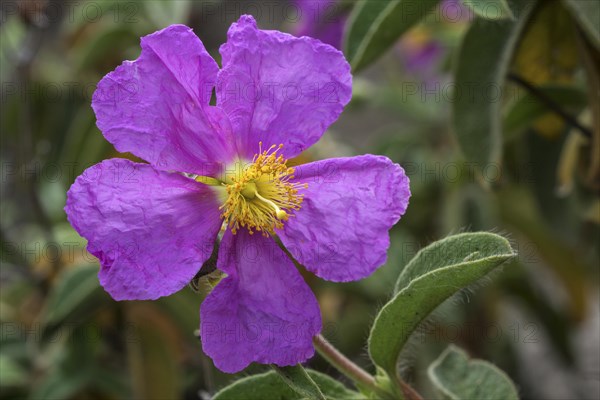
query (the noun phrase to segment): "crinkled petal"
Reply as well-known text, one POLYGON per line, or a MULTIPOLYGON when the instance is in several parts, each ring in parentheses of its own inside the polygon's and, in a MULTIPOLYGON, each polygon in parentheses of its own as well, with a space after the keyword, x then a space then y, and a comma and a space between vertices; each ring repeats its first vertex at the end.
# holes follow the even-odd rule
POLYGON ((330 125, 336 120, 351 97, 351 87, 352 79, 349 65, 340 51, 317 40, 307 37, 298 38, 281 32, 258 30, 254 19, 250 16, 243 16, 229 28, 227 43, 219 48, 224 63, 217 80, 217 104, 225 110, 233 127, 241 156, 250 159, 259 151, 259 141, 263 141, 263 149, 273 145, 284 144, 281 154, 288 158, 295 156, 316 142, 330 125))
POLYGON ((69 190, 65 209, 69 221, 79 234, 88 240, 88 251, 99 259, 101 266, 99 274, 100 282, 115 300, 154 299, 174 293, 187 285, 210 255, 214 241, 221 225, 219 205, 212 191, 202 184, 181 175, 159 171, 149 165, 136 163, 123 159, 111 159, 92 166, 79 176, 69 190))
POLYGON ((308 188, 302 191, 305 195, 301 208, 284 224, 284 228, 277 233, 286 247, 296 259, 308 269, 323 279, 341 282, 361 279, 369 275, 386 261, 386 255, 389 244, 389 230, 405 212, 410 196, 409 180, 400 166, 383 156, 364 155, 356 157, 331 159, 316 162, 295 167, 296 181, 308 183, 308 188))
POLYGON ((209 175, 217 174, 221 169, 219 163, 228 163, 235 154, 230 123, 221 109, 208 105, 219 67, 205 49, 201 41, 190 28, 182 25, 173 25, 141 39, 142 53, 136 61, 126 61, 100 81, 93 97, 92 106, 96 114, 98 127, 118 151, 132 153, 160 169, 209 175))
POLYGON ((201 307, 201 332, 203 349, 213 360, 217 368, 228 373, 238 372, 253 362, 286 366, 303 362, 314 355, 312 339, 321 330, 321 320, 319 307, 315 297, 291 261, 272 239, 258 234, 250 235, 244 228, 233 235, 230 231, 226 232, 219 251, 218 268, 229 274, 215 288, 204 301, 201 307))

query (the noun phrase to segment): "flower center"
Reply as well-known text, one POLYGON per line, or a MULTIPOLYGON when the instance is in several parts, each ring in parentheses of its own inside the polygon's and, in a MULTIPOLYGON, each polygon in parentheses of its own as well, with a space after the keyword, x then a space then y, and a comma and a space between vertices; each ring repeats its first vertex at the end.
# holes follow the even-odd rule
POLYGON ((245 227, 251 235, 256 231, 260 231, 266 236, 276 228, 279 229, 283 228, 283 221, 287 221, 292 211, 299 210, 304 196, 298 193, 299 189, 307 188, 307 184, 289 182, 294 176, 294 168, 287 166, 287 160, 277 153, 284 145, 272 146, 266 151, 262 151, 262 143, 259 143, 259 154, 255 155, 250 165, 239 173, 225 178, 226 199, 221 207, 222 216, 234 234, 241 227, 245 227))

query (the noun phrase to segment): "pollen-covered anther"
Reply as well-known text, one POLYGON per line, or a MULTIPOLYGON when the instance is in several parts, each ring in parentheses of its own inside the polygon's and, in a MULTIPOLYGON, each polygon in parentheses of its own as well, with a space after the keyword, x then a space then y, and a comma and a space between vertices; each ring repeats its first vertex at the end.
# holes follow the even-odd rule
POLYGON ((294 168, 287 166, 287 159, 277 153, 284 145, 272 146, 266 151, 262 151, 262 143, 259 143, 259 153, 255 155, 251 163, 239 176, 232 178, 230 183, 226 185, 227 199, 221 207, 223 211, 222 216, 235 234, 240 227, 247 228, 250 234, 259 231, 266 236, 275 229, 283 229, 283 222, 288 220, 292 212, 300 209, 303 197, 299 190, 307 187, 307 184, 290 182, 294 175, 294 168))

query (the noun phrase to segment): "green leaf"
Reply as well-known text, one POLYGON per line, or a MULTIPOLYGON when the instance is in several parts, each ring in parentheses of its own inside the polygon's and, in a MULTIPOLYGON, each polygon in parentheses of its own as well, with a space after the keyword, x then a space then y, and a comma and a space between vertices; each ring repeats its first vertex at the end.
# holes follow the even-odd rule
POLYGON ((419 251, 403 270, 396 284, 396 296, 384 306, 376 318, 369 339, 369 351, 374 363, 380 366, 391 376, 395 376, 397 360, 405 344, 421 322, 444 301, 454 294, 477 281, 515 255, 508 241, 497 234, 483 232, 454 235, 434 243, 419 251))
POLYGON ((344 47, 346 55, 352 67, 355 72, 365 67, 374 61, 396 42, 398 38, 423 18, 441 0, 405 0, 383 1, 363 1, 355 6, 348 22, 346 35, 344 41, 344 47))
POLYGON ((73 398, 75 394, 84 388, 88 382, 89 376, 83 374, 67 375, 60 368, 52 371, 46 376, 42 380, 39 385, 32 390, 29 397, 31 400, 44 399, 62 399, 73 398))
POLYGON ((470 360, 464 351, 455 346, 450 345, 437 360, 432 363, 428 369, 429 378, 446 399, 456 400, 463 399, 518 400, 517 390, 507 375, 502 371, 489 362, 481 360, 470 360))
POLYGON ((287 385, 304 398, 315 400, 325 400, 325 397, 317 385, 302 366, 298 364, 297 366, 281 367, 273 365, 274 370, 287 385))
POLYGON ((515 19, 514 16, 506 0, 462 0, 463 4, 470 9, 479 17, 490 20, 515 19))
POLYGON ((108 368, 98 363, 94 367, 90 382, 90 386, 102 393, 107 397, 117 399, 132 398, 129 382, 129 377, 120 370, 112 368, 108 368))
MULTIPOLYGON (((307 397, 300 394, 287 385, 279 374, 274 371, 271 371, 266 373, 247 377, 237 381, 216 393, 212 400, 253 400, 274 399, 297 400, 304 399, 307 397)), ((318 386, 327 399, 364 399, 364 397, 358 393, 348 389, 339 382, 324 374, 311 370, 306 370, 307 373, 318 386)))
MULTIPOLYGON (((515 77, 536 87, 544 87, 552 84, 565 86, 574 85, 577 80, 577 74, 581 69, 581 62, 577 40, 577 27, 575 22, 559 1, 542 2, 536 7, 519 39, 519 45, 515 51, 511 65, 511 71, 515 77)), ((549 139, 557 138, 563 134, 567 128, 565 121, 555 113, 548 113, 532 121, 531 128, 537 133, 549 139)), ((506 139, 513 139, 506 133, 519 133, 506 130, 506 125, 503 133, 506 139)), ((560 100, 558 104, 564 104, 560 100)))
POLYGON ((19 364, 9 357, 4 355, 0 355, 0 387, 4 388, 8 387, 12 387, 26 385, 28 381, 27 371, 19 364))
MULTIPOLYGON (((504 133, 506 138, 509 134, 511 138, 516 133, 528 128, 537 119, 547 114, 553 112, 537 97, 527 92, 523 97, 521 97, 510 106, 504 118, 504 133)), ((577 115, 587 105, 587 97, 585 92, 578 88, 570 86, 558 85, 547 85, 537 88, 544 96, 561 105, 564 109, 573 113, 573 115, 577 115)))
POLYGON ((151 303, 132 303, 127 305, 128 322, 135 328, 127 343, 128 357, 128 362, 132 379, 133 398, 146 399, 173 399, 180 398, 181 382, 183 375, 181 366, 178 360, 180 356, 179 351, 181 344, 181 339, 178 331, 168 316, 162 314, 159 308, 151 303))
POLYGON ((581 70, 581 62, 577 42, 577 27, 574 21, 559 1, 551 1, 541 3, 535 8, 520 37, 518 47, 515 51, 510 70, 534 85, 542 85, 552 83, 557 83, 565 85, 574 82, 576 73, 581 70))
POLYGON ((157 0, 145 1, 144 6, 146 10, 147 17, 154 23, 156 27, 161 29, 172 24, 185 24, 188 19, 192 4, 189 0, 165 1, 157 0))
POLYGON ((590 40, 596 48, 600 50, 600 2, 596 0, 563 0, 566 8, 568 8, 587 34, 590 40))
POLYGON ((453 128, 466 160, 475 164, 475 168, 479 173, 490 163, 499 163, 502 154, 501 111, 502 102, 498 95, 502 91, 508 66, 520 34, 534 6, 535 1, 514 2, 517 20, 489 21, 477 17, 466 34, 461 45, 455 79, 456 83, 453 112, 453 128))
POLYGON ((111 24, 111 26, 101 30, 98 34, 91 36, 89 40, 83 41, 81 48, 75 53, 78 58, 78 67, 80 71, 93 70, 104 64, 106 59, 110 59, 111 55, 123 53, 129 45, 136 44, 140 40, 136 38, 136 33, 131 30, 128 26, 111 24))
POLYGON ((40 381, 37 381, 30 395, 30 399, 61 399, 74 398, 78 392, 82 391, 88 386, 93 373, 93 366, 97 361, 96 357, 100 348, 100 338, 89 333, 95 332, 95 328, 91 326, 81 325, 68 333, 68 337, 64 338, 60 350, 49 362, 50 367, 40 381))
MULTIPOLYGON (((587 272, 594 269, 586 258, 580 256, 577 248, 556 236, 544 215, 540 213, 539 199, 534 196, 532 189, 525 185, 510 185, 496 192, 499 215, 504 224, 524 240, 520 244, 520 248, 528 249, 529 256, 525 256, 525 261, 538 263, 545 270, 556 276, 557 282, 565 295, 565 306, 561 312, 575 322, 584 319, 589 311, 589 298, 581 288, 586 286, 587 272), (535 254, 535 259, 526 259, 535 254)), ((543 169, 545 164, 541 164, 538 168, 543 169)), ((536 160, 535 165, 541 162, 536 160)))
POLYGON ((46 324, 50 325, 55 324, 66 318, 76 312, 77 310, 85 307, 87 303, 99 297, 107 298, 100 286, 97 275, 99 268, 95 265, 85 265, 72 268, 66 271, 61 275, 59 283, 55 286, 50 294, 47 307, 48 313, 45 320, 46 324))

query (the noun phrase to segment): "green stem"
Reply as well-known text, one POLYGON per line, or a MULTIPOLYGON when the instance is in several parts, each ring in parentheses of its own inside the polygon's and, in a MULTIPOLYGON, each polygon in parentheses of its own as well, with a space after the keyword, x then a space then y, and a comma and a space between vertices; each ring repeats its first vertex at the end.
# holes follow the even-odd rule
POLYGON ((357 385, 368 389, 384 398, 390 398, 391 394, 379 387, 374 377, 347 358, 321 335, 317 335, 313 339, 314 346, 319 354, 343 374, 352 380, 357 383, 357 385))

